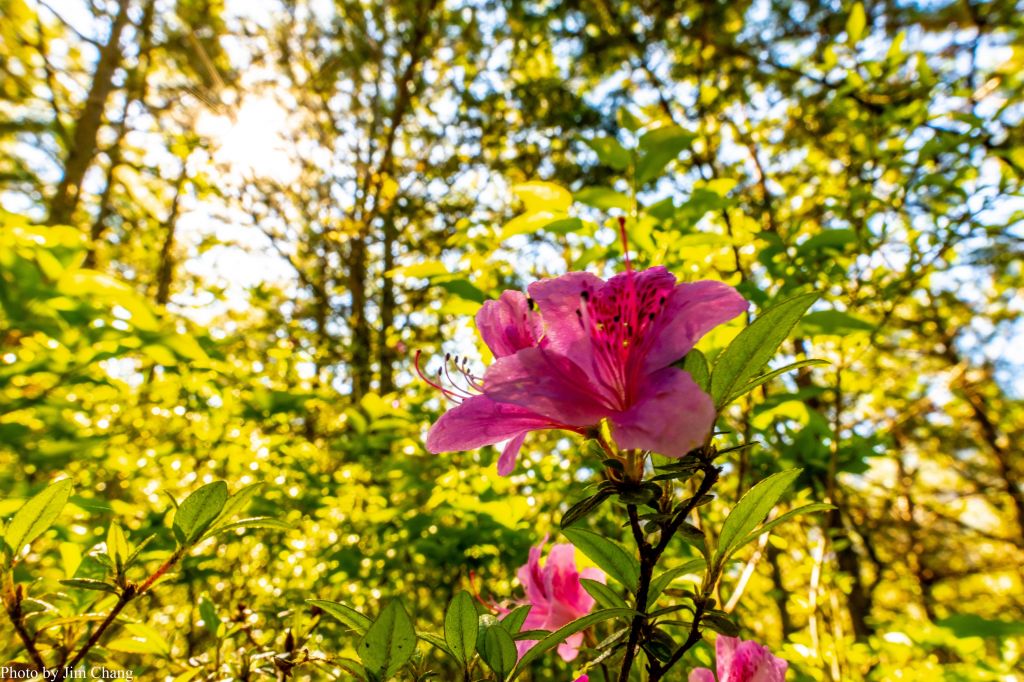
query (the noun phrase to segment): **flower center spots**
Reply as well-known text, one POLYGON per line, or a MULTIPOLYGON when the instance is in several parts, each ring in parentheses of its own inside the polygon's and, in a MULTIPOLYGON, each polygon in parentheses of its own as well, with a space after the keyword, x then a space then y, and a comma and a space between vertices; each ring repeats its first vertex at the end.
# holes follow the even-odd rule
POLYGON ((585 288, 580 294, 580 306, 576 311, 580 325, 591 337, 593 352, 593 361, 604 386, 619 398, 619 409, 625 409, 635 401, 631 391, 642 368, 642 360, 653 337, 649 332, 654 326, 674 285, 664 280, 638 277, 632 270, 612 278, 597 292, 585 288))

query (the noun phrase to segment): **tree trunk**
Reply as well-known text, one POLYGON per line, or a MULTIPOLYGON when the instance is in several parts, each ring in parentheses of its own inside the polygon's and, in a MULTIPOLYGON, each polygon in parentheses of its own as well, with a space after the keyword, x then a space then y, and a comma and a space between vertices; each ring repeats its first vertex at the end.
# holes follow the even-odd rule
POLYGON ((175 184, 175 190, 168 216, 163 223, 165 237, 161 247, 157 272, 157 290, 155 298, 156 302, 161 305, 166 305, 169 300, 170 288, 173 280, 174 268, 174 260, 173 249, 175 241, 176 224, 180 208, 180 199, 187 176, 187 159, 181 159, 182 166, 175 184))
POLYGON ((155 4, 155 0, 148 0, 145 6, 141 24, 139 28, 141 35, 138 60, 135 70, 129 75, 128 90, 117 127, 116 138, 108 154, 109 160, 103 192, 100 198, 97 216, 90 229, 90 239, 83 267, 95 268, 97 261, 97 250, 99 242, 106 228, 106 222, 113 211, 111 201, 116 171, 122 161, 122 142, 128 130, 127 119, 132 103, 145 101, 149 69, 152 62, 148 56, 152 46, 152 29, 155 4))
POLYGON ((101 50, 86 102, 79 116, 64 165, 64 174, 50 205, 49 224, 69 224, 78 204, 83 179, 97 152, 97 136, 103 121, 103 116, 109 96, 113 89, 113 76, 121 62, 120 37, 128 21, 128 0, 119 0, 117 13, 113 19, 108 40, 101 50))

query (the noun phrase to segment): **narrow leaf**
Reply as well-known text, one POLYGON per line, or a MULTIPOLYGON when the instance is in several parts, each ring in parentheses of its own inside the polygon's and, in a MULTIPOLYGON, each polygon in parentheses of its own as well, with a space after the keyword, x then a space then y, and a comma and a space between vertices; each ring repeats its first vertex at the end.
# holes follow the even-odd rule
POLYGON ((71 479, 65 478, 49 486, 26 502, 19 508, 6 530, 4 540, 12 558, 16 558, 25 546, 34 540, 51 526, 68 500, 72 489, 71 479))
POLYGON ((457 660, 464 664, 470 661, 475 651, 478 633, 478 615, 471 596, 465 591, 459 591, 452 600, 445 615, 444 628, 445 641, 457 660))
POLYGON ((793 363, 754 378, 741 389, 730 395, 726 400, 723 406, 731 403, 737 399, 761 385, 781 375, 802 367, 827 365, 832 364, 826 360, 816 359, 809 359, 793 363))
POLYGON ((371 626, 371 620, 366 616, 355 609, 343 603, 316 599, 310 599, 305 602, 316 606, 343 624, 363 634, 371 626))
POLYGON ((711 377, 710 392, 717 409, 726 406, 728 397, 747 384, 770 359, 806 311, 820 296, 816 293, 799 295, 776 304, 766 310, 746 328, 741 331, 718 357, 711 377))
POLYGON ((627 603, 614 589, 603 583, 592 579, 584 578, 580 580, 581 585, 596 602, 601 606, 605 608, 627 608, 627 603))
POLYGON ((679 577, 686 575, 695 574, 704 570, 706 563, 703 558, 697 558, 686 562, 676 567, 669 569, 655 577, 651 582, 648 595, 648 608, 655 603, 658 598, 671 583, 679 577))
POLYGON ((624 548, 620 545, 596 533, 580 529, 570 528, 562 532, 571 542, 575 546, 610 576, 625 586, 631 591, 636 591, 639 579, 640 568, 638 560, 624 548))
POLYGON ((568 509, 561 519, 560 525, 563 530, 568 527, 588 516, 598 509, 602 503, 612 495, 611 490, 602 490, 593 495, 578 502, 568 509))
POLYGON ((616 609, 607 609, 595 612, 574 621, 553 632, 529 649, 519 661, 508 678, 509 682, 516 679, 520 675, 536 660, 552 649, 556 647, 572 635, 598 623, 617 618, 628 619, 632 618, 637 612, 627 608, 618 608, 616 609))
POLYGON ((767 515, 785 492, 800 474, 801 469, 792 469, 767 477, 747 491, 730 513, 723 524, 718 546, 713 563, 717 568, 739 547, 743 540, 767 515))
POLYGON ((797 516, 806 514, 835 509, 833 505, 825 503, 812 503, 789 511, 764 524, 750 533, 740 542, 736 546, 737 550, 779 525, 797 516))

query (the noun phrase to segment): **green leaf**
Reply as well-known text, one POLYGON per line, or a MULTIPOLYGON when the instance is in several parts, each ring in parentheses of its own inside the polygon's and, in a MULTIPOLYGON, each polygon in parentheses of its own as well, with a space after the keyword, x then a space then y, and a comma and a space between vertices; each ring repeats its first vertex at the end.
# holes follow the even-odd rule
POLYGON ((630 210, 631 202, 629 197, 610 188, 604 187, 588 187, 576 192, 575 197, 577 201, 602 210, 606 210, 614 208, 626 211, 630 210))
POLYGON ((245 510, 249 505, 263 486, 264 482, 256 482, 242 488, 230 496, 221 511, 214 525, 214 528, 221 523, 229 521, 231 518, 245 510))
POLYGON ((107 536, 107 553, 113 562, 118 573, 122 572, 128 560, 130 553, 130 549, 124 532, 116 522, 111 522, 107 536))
POLYGON ((606 136, 584 140, 585 144, 591 148, 597 155, 601 163, 614 169, 619 170, 625 170, 629 165, 631 160, 629 151, 622 147, 622 146, 615 137, 606 136))
POLYGON ((504 679, 515 666, 518 654, 514 639, 508 631, 499 625, 493 625, 483 631, 478 649, 481 657, 491 670, 497 675, 498 679, 504 679))
POLYGON ((612 490, 603 490, 578 502, 568 509, 561 519, 560 525, 563 530, 597 510, 604 501, 613 495, 612 490))
POLYGON ((645 133, 640 139, 639 144, 641 155, 637 163, 636 172, 636 185, 639 187, 661 174, 667 164, 676 158, 682 151, 690 146, 696 135, 676 125, 667 125, 645 133))
POLYGON ((60 580, 60 583, 70 587, 87 590, 107 592, 114 594, 118 593, 118 589, 114 586, 102 581, 90 579, 68 579, 64 580, 60 580))
POLYGON ((362 634, 371 626, 371 620, 365 615, 353 608, 343 603, 326 600, 310 599, 305 602, 307 603, 316 606, 343 624, 362 634))
POLYGON ((797 516, 822 511, 828 511, 836 508, 833 505, 825 503, 812 503, 789 511, 764 524, 760 527, 751 532, 741 541, 735 546, 737 550, 779 525, 797 516))
POLYGON ((686 575, 695 574, 701 571, 706 567, 706 561, 702 558, 697 558, 688 561, 676 567, 669 569, 652 579, 648 594, 648 608, 654 604, 658 598, 671 583, 679 577, 686 575))
POLYGON ((172 529, 176 537, 181 545, 190 545, 197 541, 222 511, 228 499, 228 489, 225 481, 214 481, 196 490, 182 502, 175 514, 172 529))
POLYGON ((478 633, 478 615, 471 596, 465 591, 460 591, 453 598, 445 614, 444 629, 445 642, 458 660, 464 664, 470 661, 475 651, 478 633))
POLYGON ((798 252, 805 255, 818 250, 829 249, 843 250, 846 246, 857 243, 857 235, 852 229, 843 229, 834 229, 824 230, 806 240, 797 247, 798 252))
POLYGON ((389 603, 365 633, 357 648, 360 659, 370 674, 386 679, 396 674, 401 667, 411 658, 416 645, 416 635, 413 624, 400 600, 396 599, 389 603))
POLYGON ((624 548, 620 545, 596 533, 582 529, 569 528, 562 531, 569 541, 610 576, 625 586, 632 592, 636 591, 639 579, 640 568, 638 560, 624 548))
POLYGON ((293 526, 281 520, 265 516, 242 519, 233 522, 211 528, 203 535, 202 539, 222 534, 226 532, 246 528, 256 528, 282 530, 292 530, 293 526))
POLYGON ((720 634, 732 637, 738 636, 740 632, 739 628, 724 612, 714 611, 705 613, 700 622, 706 627, 720 634))
POLYGON ((746 492, 730 513, 723 524, 714 559, 712 563, 715 567, 720 567, 743 542, 749 533, 763 520, 785 492, 800 474, 801 469, 792 469, 772 475, 761 481, 746 492))
POLYGON ((628 608, 626 601, 621 596, 616 593, 614 589, 601 582, 583 577, 580 581, 581 585, 596 602, 603 607, 608 608, 628 608))
POLYGON ((529 668, 531 664, 552 649, 556 647, 572 635, 598 623, 617 618, 630 619, 637 613, 633 610, 626 608, 616 608, 597 611, 574 621, 553 632, 529 649, 519 661, 508 678, 509 682, 515 679, 529 668))
POLYGON ((436 284, 450 293, 469 301, 476 303, 483 303, 487 297, 482 291, 466 279, 455 279, 457 280, 439 281, 436 284))
POLYGON ((451 658, 456 658, 455 654, 449 647, 444 638, 436 634, 428 632, 421 632, 417 631, 415 636, 419 639, 433 646, 451 658))
POLYGON ((809 313, 800 322, 800 329, 810 335, 828 335, 843 336, 858 332, 871 332, 875 330, 875 325, 847 313, 835 310, 826 310, 809 313))
POLYGON ((729 396, 726 400, 723 406, 727 405, 761 385, 781 375, 800 368, 810 366, 819 366, 832 364, 828 361, 819 359, 809 359, 792 363, 783 367, 755 377, 741 389, 729 396))
POLYGON ((65 478, 52 484, 23 504, 18 510, 5 531, 4 540, 12 559, 17 557, 25 546, 29 544, 50 527, 57 517, 69 498, 72 488, 71 478, 65 478))
POLYGON ((817 292, 797 296, 778 303, 767 309, 747 327, 741 331, 718 357, 711 377, 710 392, 718 410, 726 404, 727 399, 748 382, 770 359, 806 311, 820 297, 817 292))
POLYGON ((995 619, 989 619, 973 614, 954 614, 938 621, 937 625, 951 630, 957 638, 978 637, 996 637, 1000 638, 1024 635, 1024 622, 995 619))
POLYGON ((544 211, 566 211, 572 205, 572 197, 570 193, 560 186, 549 182, 535 181, 515 185, 510 189, 523 201, 527 212, 544 211))
POLYGON ((856 44, 863 37, 867 25, 867 21, 865 9, 861 2, 856 2, 852 8, 846 22, 847 41, 851 44, 856 44))
POLYGON ((696 384, 707 393, 710 385, 710 372, 707 360, 703 353, 696 349, 691 349, 684 358, 683 362, 682 369, 690 374, 696 384))
POLYGON ((505 616, 499 622, 510 634, 514 635, 520 631, 532 607, 528 605, 522 605, 514 609, 505 616))
POLYGON ((199 612, 205 628, 216 637, 218 635, 222 622, 217 612, 216 606, 205 592, 199 599, 198 604, 199 612))

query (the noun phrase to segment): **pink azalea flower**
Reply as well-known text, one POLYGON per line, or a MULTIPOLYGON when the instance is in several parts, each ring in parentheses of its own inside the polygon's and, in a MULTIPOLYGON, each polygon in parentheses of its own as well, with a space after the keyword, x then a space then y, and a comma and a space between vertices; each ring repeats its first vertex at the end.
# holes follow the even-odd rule
MULTIPOLYGON (((522 603, 531 607, 521 630, 541 630, 554 631, 589 613, 596 602, 581 585, 581 577, 605 583, 605 574, 598 568, 586 568, 581 572, 577 571, 574 554, 575 548, 570 544, 553 544, 543 567, 540 562, 544 543, 530 549, 528 562, 518 570, 518 577, 525 590, 526 598, 522 603)), ((571 661, 576 658, 584 637, 583 631, 567 638, 556 650, 564 661, 571 661)), ((518 640, 516 644, 520 659, 538 640, 518 640)))
POLYGON ((589 676, 585 674, 575 680, 574 682, 589 682, 589 676))
POLYGON ((662 266, 640 271, 628 270, 605 281, 587 272, 572 272, 557 278, 531 283, 528 298, 519 292, 505 291, 497 301, 487 301, 476 316, 477 327, 496 360, 480 378, 456 361, 456 369, 462 374, 464 386, 459 388, 445 369, 451 388, 445 388, 441 379, 429 382, 458 404, 443 415, 429 431, 426 446, 432 452, 467 450, 508 440, 497 465, 500 475, 510 474, 527 432, 556 428, 586 435, 607 418, 618 447, 652 451, 679 458, 706 440, 716 416, 712 401, 684 370, 671 366, 688 353, 705 333, 745 311, 748 303, 731 287, 715 280, 681 284, 662 266))
MULTIPOLYGON (((736 638, 719 635, 716 642, 716 663, 718 682, 784 682, 788 665, 786 661, 771 654, 768 648, 753 641, 746 641, 736 638)), ((706 668, 697 668, 690 673, 688 682, 716 682, 714 673, 706 668)))

